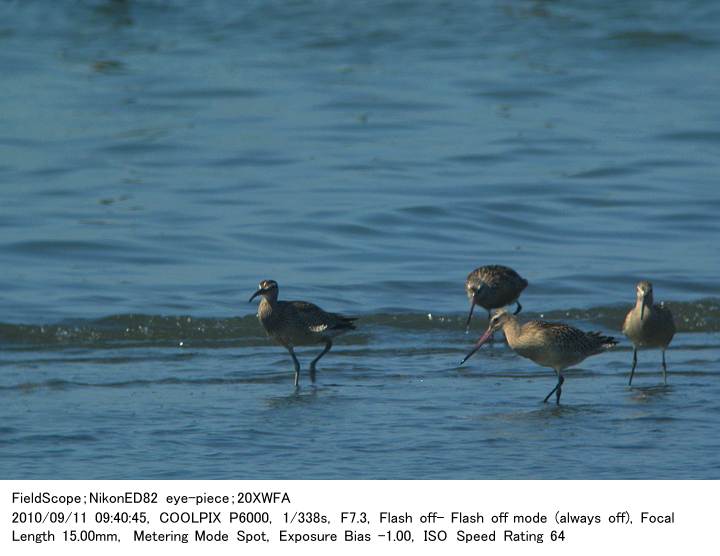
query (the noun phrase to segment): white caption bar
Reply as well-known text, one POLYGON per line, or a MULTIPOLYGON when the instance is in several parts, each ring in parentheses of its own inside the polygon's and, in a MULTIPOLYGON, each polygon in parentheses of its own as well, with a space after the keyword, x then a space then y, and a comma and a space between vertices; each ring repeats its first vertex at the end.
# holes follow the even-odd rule
POLYGON ((528 554, 604 554, 609 551, 662 554, 705 553, 715 543, 716 512, 714 506, 720 493, 718 481, 5 481, 0 483, 0 553, 13 555, 70 553, 77 554, 197 554, 199 550, 216 554, 276 554, 281 550, 300 555, 334 554, 364 554, 369 550, 390 550, 397 554, 528 554))

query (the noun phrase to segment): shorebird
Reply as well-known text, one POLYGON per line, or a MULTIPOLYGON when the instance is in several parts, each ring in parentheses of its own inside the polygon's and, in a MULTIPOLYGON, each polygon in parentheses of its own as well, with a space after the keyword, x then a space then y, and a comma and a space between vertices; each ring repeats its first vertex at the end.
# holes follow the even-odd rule
POLYGON ((465 283, 466 293, 470 303, 470 309, 466 324, 466 332, 469 331, 470 324, 475 306, 479 305, 488 311, 488 320, 492 318, 491 310, 501 308, 515 303, 517 306, 514 314, 518 314, 522 309, 518 299, 523 290, 527 287, 528 282, 515 271, 509 267, 498 265, 490 265, 480 267, 472 271, 468 276, 465 283))
POLYGON ((516 317, 501 309, 491 318, 488 328, 467 356, 461 361, 460 366, 464 363, 489 339, 494 331, 502 329, 509 345, 516 353, 535 362, 540 366, 553 368, 558 376, 558 383, 545 398, 544 403, 555 393, 558 406, 564 381, 563 370, 581 362, 589 356, 601 353, 617 344, 615 339, 597 332, 586 332, 566 324, 533 320, 521 324, 516 317))
POLYGON ((324 311, 316 305, 305 301, 278 301, 278 284, 273 280, 262 280, 256 292, 250 297, 249 302, 258 296, 263 297, 258 306, 257 316, 268 336, 286 348, 292 357, 295 371, 294 384, 297 388, 299 382, 300 364, 294 352, 294 346, 324 343, 325 347, 318 356, 313 359, 309 366, 311 380, 314 384, 316 377, 316 364, 332 347, 333 338, 355 328, 354 321, 358 319, 324 311))
POLYGON ((627 313, 623 326, 622 331, 633 344, 633 360, 629 381, 631 386, 633 377, 637 364, 637 354, 638 348, 660 348, 662 352, 663 382, 667 383, 667 370, 665 358, 665 353, 676 331, 672 315, 669 309, 661 305, 653 305, 653 288, 651 283, 643 280, 636 285, 636 305, 627 313))

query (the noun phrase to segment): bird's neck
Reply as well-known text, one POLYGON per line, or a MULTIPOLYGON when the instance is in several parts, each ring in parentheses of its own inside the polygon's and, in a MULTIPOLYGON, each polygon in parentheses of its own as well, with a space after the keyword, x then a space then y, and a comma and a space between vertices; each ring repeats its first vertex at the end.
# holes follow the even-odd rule
POLYGON ((270 298, 263 296, 258 306, 258 310, 257 315, 261 320, 265 320, 271 318, 274 311, 277 305, 277 300, 276 296, 270 298))
POLYGON ((503 331, 508 342, 511 347, 515 344, 521 333, 521 326, 519 322, 516 317, 510 316, 503 325, 503 331))

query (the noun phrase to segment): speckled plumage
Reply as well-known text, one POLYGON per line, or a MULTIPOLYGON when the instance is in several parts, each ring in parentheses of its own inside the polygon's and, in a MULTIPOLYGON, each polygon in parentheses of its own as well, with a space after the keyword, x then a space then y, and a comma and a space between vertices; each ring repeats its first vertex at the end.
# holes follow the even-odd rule
POLYGON ((509 345, 516 353, 533 361, 539 365, 552 368, 559 372, 567 368, 578 364, 588 357, 605 351, 616 344, 615 340, 598 332, 587 332, 563 323, 552 323, 536 320, 531 320, 521 325, 513 315, 507 315, 507 319, 502 327, 509 345))
POLYGON ((518 300, 522 292, 528 286, 528 281, 523 278, 515 271, 508 267, 500 265, 489 265, 477 268, 468 275, 465 284, 466 293, 471 305, 466 327, 469 328, 473 311, 475 305, 479 305, 488 311, 488 319, 491 310, 501 308, 517 302, 516 314, 520 312, 522 308, 518 300))
POLYGON ((637 350, 645 348, 658 348, 662 350, 663 381, 667 382, 667 368, 665 358, 665 352, 674 336, 676 329, 671 311, 666 306, 654 304, 652 283, 646 281, 640 281, 636 286, 636 304, 627 314, 623 324, 622 331, 634 345, 633 362, 629 380, 631 386, 637 363, 637 350))
POLYGON ((516 317, 501 309, 492 318, 489 326, 474 348, 464 359, 461 364, 474 354, 489 338, 493 331, 502 329, 509 345, 516 353, 531 360, 541 366, 553 368, 558 376, 558 383, 545 399, 546 402, 552 394, 556 392, 556 400, 559 405, 564 377, 561 371, 578 364, 588 357, 601 353, 617 344, 615 339, 597 332, 586 332, 566 324, 532 320, 521 324, 516 317))
POLYGON ((258 306, 257 316, 269 337, 273 339, 288 350, 292 357, 295 368, 295 386, 299 384, 300 366, 293 348, 300 345, 325 344, 325 348, 310 364, 311 381, 315 381, 317 361, 331 349, 333 338, 355 328, 354 321, 358 319, 325 311, 316 305, 305 301, 278 301, 279 288, 274 280, 263 280, 250 300, 259 295, 263 298, 258 306))

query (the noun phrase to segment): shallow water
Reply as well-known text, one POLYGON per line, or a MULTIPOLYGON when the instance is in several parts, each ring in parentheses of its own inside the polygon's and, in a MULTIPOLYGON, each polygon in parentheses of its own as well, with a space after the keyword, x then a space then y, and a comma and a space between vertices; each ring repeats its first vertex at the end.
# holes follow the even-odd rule
MULTIPOLYGON (((462 2, 250 2, 231 11, 226 2, 130 1, 8 2, 0 5, 0 355, 0 477, 19 478, 719 478, 720 470, 720 294, 719 153, 720 9, 714 2, 462 2), (617 335, 638 279, 647 278, 674 312, 679 330, 668 353, 669 385, 662 386, 659 351, 641 352, 633 389, 626 385, 632 355, 628 341, 568 372, 560 408, 540 403, 554 385, 553 372, 513 355, 501 341, 480 351, 463 369, 456 366, 486 323, 480 310, 471 335, 463 334, 465 275, 477 265, 507 263, 529 280, 521 316, 548 318, 617 335), (247 299, 264 277, 279 281, 281 298, 312 300, 326 309, 360 316, 359 330, 342 338, 320 365, 317 385, 293 390, 290 357, 266 338, 247 299)), ((305 365, 316 349, 304 349, 305 365)))

